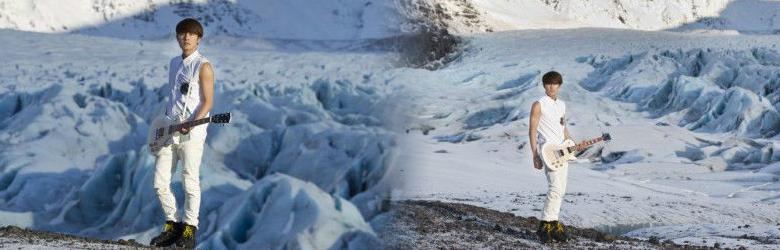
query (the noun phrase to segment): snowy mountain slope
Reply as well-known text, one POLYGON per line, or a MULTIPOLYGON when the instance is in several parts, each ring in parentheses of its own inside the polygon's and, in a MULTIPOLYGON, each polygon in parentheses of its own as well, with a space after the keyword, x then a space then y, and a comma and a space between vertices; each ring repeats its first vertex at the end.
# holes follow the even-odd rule
MULTIPOLYGON (((159 231, 163 218, 150 183, 154 159, 147 154, 144 144, 148 123, 160 111, 165 100, 167 63, 179 50, 173 42, 135 41, 78 35, 44 34, 3 30, 2 43, 9 48, 1 53, 11 62, 0 67, 0 100, 2 104, 0 128, 0 209, 6 214, 30 219, 3 219, 3 223, 40 230, 49 230, 107 239, 133 239, 146 244, 159 231)), ((394 132, 384 125, 394 116, 386 98, 396 91, 382 76, 397 59, 393 53, 378 51, 308 51, 244 50, 206 44, 200 51, 214 63, 216 72, 214 113, 232 112, 234 123, 223 127, 211 126, 201 169, 202 204, 199 242, 206 242, 224 227, 231 209, 225 206, 231 198, 252 193, 253 183, 265 182, 307 187, 298 196, 317 195, 309 204, 332 207, 323 196, 338 200, 343 211, 322 209, 316 223, 302 219, 299 224, 318 238, 327 232, 329 241, 321 244, 370 244, 374 238, 365 227, 375 215, 382 212, 386 195, 385 173, 390 168, 397 150, 394 132), (359 225, 361 229, 332 232, 330 227, 315 226, 336 221, 359 225), (270 181, 267 177, 276 173, 289 175, 281 180, 270 181)), ((291 200, 281 195, 268 202, 282 206, 304 201, 291 200)), ((258 245, 268 241, 249 233, 237 241, 249 240, 258 245)), ((180 176, 177 172, 173 187, 182 203, 180 176)), ((288 244, 309 244, 306 238, 289 238, 288 244)), ((256 217, 262 215, 251 213, 243 216, 256 217)))
POLYGON ((0 28, 51 33, 74 33, 134 39, 138 38, 155 39, 170 37, 175 23, 183 17, 195 17, 204 22, 207 36, 220 35, 271 39, 346 40, 383 38, 401 35, 413 29, 415 20, 425 19, 429 22, 446 26, 452 33, 461 34, 524 29, 547 29, 595 27, 648 30, 670 30, 679 31, 702 30, 733 30, 738 32, 771 33, 780 30, 780 1, 742 0, 693 1, 673 0, 651 1, 527 0, 432 0, 324 1, 301 0, 287 1, 197 0, 191 1, 171 0, 124 1, 80 0, 67 2, 44 0, 19 1, 3 0, 0 4, 0 28))
POLYGON ((502 0, 498 1, 482 0, 410 0, 412 9, 420 9, 444 23, 453 32, 459 34, 469 34, 485 32, 530 29, 559 29, 591 27, 648 30, 670 30, 679 31, 702 30, 732 30, 744 32, 773 33, 780 29, 780 1, 739 1, 719 0, 715 1, 699 0, 692 1, 674 0, 650 1, 601 1, 579 0, 502 0))
POLYGON ((776 1, 747 1, 743 0, 730 2, 720 13, 717 17, 707 17, 701 18, 694 22, 681 25, 670 30, 695 30, 700 29, 731 30, 735 30, 746 33, 770 33, 777 34, 780 29, 780 2, 776 1))
POLYGON ((701 35, 665 32, 648 32, 606 29, 517 31, 469 36, 459 58, 442 69, 427 72, 412 70, 398 74, 394 81, 405 84, 412 91, 414 127, 402 140, 402 145, 415 151, 403 151, 399 161, 404 164, 392 173, 404 182, 394 192, 397 200, 418 199, 465 203, 526 216, 539 216, 546 189, 543 173, 532 168, 528 149, 527 124, 531 103, 542 95, 541 74, 549 70, 563 72, 564 82, 561 98, 567 102, 567 123, 576 140, 584 140, 608 131, 614 139, 610 143, 596 146, 582 155, 582 160, 571 165, 567 194, 562 210, 562 220, 573 225, 596 228, 619 234, 641 229, 629 235, 636 237, 668 239, 680 244, 711 245, 717 241, 724 247, 746 246, 761 249, 776 249, 778 235, 771 228, 780 222, 776 208, 780 181, 776 173, 777 138, 773 128, 779 123, 771 118, 776 112, 773 81, 777 78, 776 36, 701 35), (689 112, 702 112, 697 128, 682 120, 689 112), (747 224, 752 226, 739 230, 740 235, 725 232, 747 224), (669 233, 679 228, 688 233, 669 233), (710 100, 706 91, 715 91, 710 100), (717 108, 718 101, 727 109, 717 108), (696 227, 708 223, 707 229, 696 227))
POLYGON ((94 0, 60 1, 40 0, 24 1, 2 0, 0 4, 0 28, 39 32, 74 33, 135 39, 140 38, 152 39, 170 37, 177 21, 185 17, 194 17, 202 21, 205 26, 205 32, 208 36, 219 35, 281 39, 345 40, 388 37, 399 33, 398 24, 401 20, 393 1, 319 1, 303 0, 281 1, 203 0, 187 1, 177 0, 116 1, 94 0))

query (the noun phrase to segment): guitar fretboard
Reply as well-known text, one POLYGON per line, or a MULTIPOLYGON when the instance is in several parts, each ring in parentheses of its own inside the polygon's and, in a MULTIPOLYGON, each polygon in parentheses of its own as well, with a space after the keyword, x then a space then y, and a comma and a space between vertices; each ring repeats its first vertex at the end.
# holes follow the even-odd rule
POLYGON ((603 141, 603 137, 598 137, 592 139, 583 141, 579 143, 572 147, 570 147, 568 148, 570 152, 578 151, 583 149, 589 146, 598 142, 603 141))
POLYGON ((169 126, 169 130, 168 128, 169 133, 174 133, 172 132, 178 131, 183 128, 190 128, 199 125, 207 123, 210 121, 210 117, 205 117, 207 118, 202 118, 197 120, 186 122, 179 124, 169 126))

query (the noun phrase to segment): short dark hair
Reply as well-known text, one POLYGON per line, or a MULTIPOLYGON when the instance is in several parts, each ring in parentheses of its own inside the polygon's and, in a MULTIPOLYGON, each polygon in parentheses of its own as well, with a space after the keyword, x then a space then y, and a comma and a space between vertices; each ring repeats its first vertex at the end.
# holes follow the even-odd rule
POLYGON ((185 18, 176 25, 176 33, 177 35, 183 33, 192 33, 197 34, 199 38, 203 38, 203 28, 201 24, 196 20, 192 18, 185 18))
POLYGON ((545 73, 542 78, 543 85, 552 84, 556 84, 561 85, 563 82, 561 74, 555 71, 550 71, 546 73, 545 73))

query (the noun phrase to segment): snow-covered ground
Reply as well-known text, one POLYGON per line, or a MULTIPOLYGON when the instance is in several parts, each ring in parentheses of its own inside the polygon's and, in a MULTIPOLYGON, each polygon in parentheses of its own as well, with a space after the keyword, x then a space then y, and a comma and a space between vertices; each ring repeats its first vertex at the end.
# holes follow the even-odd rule
POLYGON ((114 241, 80 237, 52 232, 43 232, 25 229, 14 226, 3 226, 0 230, 0 248, 5 249, 34 249, 38 250, 47 249, 140 249, 148 248, 143 245, 131 240, 122 240, 114 241))
POLYGON ((550 70, 560 71, 565 78, 560 97, 567 102, 567 125, 577 140, 582 140, 610 132, 613 141, 593 147, 570 167, 567 195, 562 208, 562 221, 581 227, 591 227, 636 237, 670 239, 677 243, 727 247, 776 248, 780 243, 780 176, 778 172, 779 128, 780 55, 776 47, 777 36, 706 35, 603 29, 575 29, 504 32, 469 36, 458 60, 437 71, 406 70, 393 80, 404 84, 414 94, 412 114, 416 119, 410 132, 401 139, 404 150, 398 161, 403 164, 392 173, 404 182, 394 190, 395 199, 419 199, 466 203, 526 216, 539 216, 546 190, 544 174, 531 166, 527 132, 530 105, 544 93, 540 83, 541 74, 550 70), (419 130, 429 130, 426 136, 419 130))

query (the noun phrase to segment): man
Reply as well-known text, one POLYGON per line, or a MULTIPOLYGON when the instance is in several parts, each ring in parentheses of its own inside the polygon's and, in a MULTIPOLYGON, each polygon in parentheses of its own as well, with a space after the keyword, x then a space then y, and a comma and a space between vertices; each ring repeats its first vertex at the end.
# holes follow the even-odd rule
MULTIPOLYGON (((534 168, 541 170, 544 164, 539 153, 541 146, 545 143, 555 143, 559 144, 571 137, 565 125, 565 103, 558 98, 557 94, 563 82, 561 74, 552 70, 543 75, 542 80, 546 95, 532 104, 529 128, 530 147, 532 152, 534 168)), ((558 217, 562 200, 565 192, 568 167, 560 168, 552 172, 548 166, 545 170, 548 184, 548 193, 542 214, 542 218, 537 233, 542 242, 550 242, 551 240, 564 241, 569 240, 563 224, 558 221, 558 217)))
MULTIPOLYGON (((169 246, 175 243, 177 247, 193 248, 196 244, 195 236, 197 231, 200 200, 199 170, 206 136, 206 125, 200 125, 189 129, 182 129, 173 138, 173 144, 162 148, 157 155, 154 180, 154 188, 162 206, 166 221, 160 234, 151 240, 150 245, 160 247, 169 246), (182 220, 176 220, 177 206, 170 186, 171 182, 171 176, 175 171, 178 160, 182 160, 182 177, 185 195, 184 213, 182 220)), ((176 26, 176 38, 182 51, 181 56, 176 56, 171 60, 169 70, 169 82, 170 92, 165 114, 167 119, 176 123, 185 122, 207 117, 212 107, 214 78, 212 67, 208 60, 197 51, 200 42, 203 36, 203 26, 195 19, 188 18, 179 22, 176 26)))

